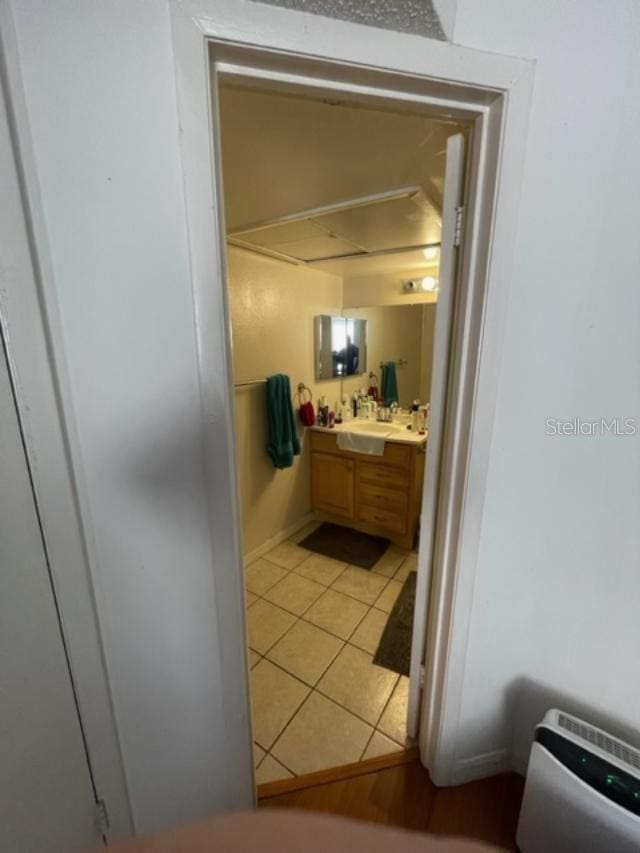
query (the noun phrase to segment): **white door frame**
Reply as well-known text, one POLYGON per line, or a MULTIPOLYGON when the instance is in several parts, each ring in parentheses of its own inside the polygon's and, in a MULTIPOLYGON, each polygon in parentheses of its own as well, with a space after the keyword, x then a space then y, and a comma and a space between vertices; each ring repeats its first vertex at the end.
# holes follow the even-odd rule
MULTIPOLYGON (((239 501, 234 464, 235 452, 229 311, 226 302, 226 258, 216 79, 221 72, 249 78, 268 87, 304 86, 340 93, 340 97, 392 103, 395 109, 416 104, 434 116, 463 118, 473 123, 465 240, 460 265, 442 463, 442 475, 427 643, 429 666, 426 676, 420 737, 421 758, 437 784, 452 784, 456 777, 456 737, 493 423, 533 75, 533 63, 408 35, 380 30, 271 6, 234 0, 170 0, 187 216, 200 362, 203 413, 208 439, 208 479, 214 529, 220 533, 220 562, 216 570, 217 614, 224 639, 222 669, 230 754, 245 755, 247 732, 236 711, 248 704, 239 501)), ((249 785, 252 771, 238 768, 249 785)))
POLYGON ((52 286, 53 275, 23 92, 15 31, 9 5, 0 2, 0 135, 0 190, 4 201, 0 208, 0 230, 3 234, 2 267, 0 271, 0 320, 32 484, 64 636, 75 694, 98 799, 104 801, 108 814, 107 838, 127 837, 133 830, 131 806, 98 617, 97 591, 89 568, 95 558, 87 516, 77 437, 73 430, 73 418, 58 317, 52 286))

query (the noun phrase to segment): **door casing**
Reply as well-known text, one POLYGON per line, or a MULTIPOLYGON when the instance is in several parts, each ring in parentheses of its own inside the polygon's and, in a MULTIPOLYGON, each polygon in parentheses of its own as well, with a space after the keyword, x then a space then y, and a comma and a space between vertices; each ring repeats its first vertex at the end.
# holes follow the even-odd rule
MULTIPOLYGON (((249 732, 233 726, 234 708, 248 705, 248 673, 246 660, 240 510, 234 461, 233 390, 229 309, 226 294, 226 250, 218 107, 218 80, 222 74, 271 90, 339 94, 340 99, 421 111, 433 117, 465 119, 472 127, 464 237, 457 279, 458 295, 453 328, 440 490, 426 644, 426 672, 419 740, 422 760, 437 784, 453 784, 456 778, 456 737, 495 406, 533 74, 531 62, 267 6, 224 0, 195 0, 187 4, 171 0, 183 171, 200 364, 203 414, 206 421, 212 526, 225 558, 216 575, 217 611, 221 634, 225 639, 222 665, 229 732, 229 759, 238 771, 234 782, 245 791, 253 782, 249 732), (220 459, 228 460, 221 472, 220 459)), ((478 761, 477 776, 484 774, 478 761)))

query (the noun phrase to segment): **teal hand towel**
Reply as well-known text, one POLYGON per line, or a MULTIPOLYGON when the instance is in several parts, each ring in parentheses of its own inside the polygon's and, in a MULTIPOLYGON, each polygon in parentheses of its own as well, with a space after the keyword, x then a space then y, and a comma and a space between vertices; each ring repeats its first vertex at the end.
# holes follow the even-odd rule
POLYGON ((282 374, 277 374, 267 378, 267 410, 269 437, 267 450, 275 467, 281 469, 293 466, 294 456, 300 454, 300 446, 292 404, 289 377, 282 374))
POLYGON ((384 405, 387 406, 399 402, 396 369, 396 364, 392 361, 384 363, 382 374, 382 379, 381 392, 384 405))

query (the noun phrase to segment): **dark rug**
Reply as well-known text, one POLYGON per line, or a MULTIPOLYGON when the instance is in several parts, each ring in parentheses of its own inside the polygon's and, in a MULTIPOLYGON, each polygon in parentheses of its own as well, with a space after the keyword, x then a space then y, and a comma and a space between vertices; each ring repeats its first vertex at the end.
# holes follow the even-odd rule
POLYGON ((299 546, 342 562, 357 566, 364 569, 371 569, 386 551, 389 545, 389 540, 330 523, 323 523, 300 543, 299 546))
POLYGON ((391 670, 402 675, 409 676, 412 638, 413 621, 415 602, 417 573, 413 570, 407 577, 391 612, 379 643, 378 648, 373 659, 373 663, 391 670))

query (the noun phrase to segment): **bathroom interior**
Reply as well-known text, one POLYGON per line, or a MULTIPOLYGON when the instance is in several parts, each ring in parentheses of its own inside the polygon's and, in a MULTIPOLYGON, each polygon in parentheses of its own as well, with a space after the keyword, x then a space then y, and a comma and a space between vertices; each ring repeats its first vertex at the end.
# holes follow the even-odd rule
POLYGON ((439 284, 440 238, 447 138, 466 130, 460 123, 316 96, 298 90, 275 91, 222 80, 219 107, 227 244, 227 288, 233 364, 237 471, 242 511, 249 666, 256 779, 258 786, 397 753, 412 745, 406 733, 409 662, 429 418, 439 284))

